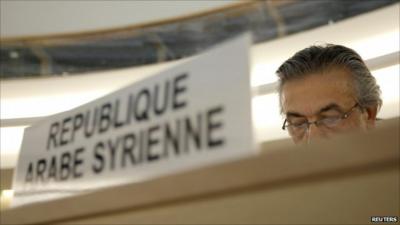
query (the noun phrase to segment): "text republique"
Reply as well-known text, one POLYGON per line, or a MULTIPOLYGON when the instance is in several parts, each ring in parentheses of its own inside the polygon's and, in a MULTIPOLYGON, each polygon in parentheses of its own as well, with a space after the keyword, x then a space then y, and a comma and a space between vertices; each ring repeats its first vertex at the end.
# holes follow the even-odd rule
POLYGON ((84 177, 85 173, 90 172, 94 174, 100 174, 104 172, 127 168, 142 164, 156 162, 171 157, 177 157, 197 152, 202 149, 212 150, 224 145, 226 141, 223 134, 224 123, 223 118, 224 108, 223 104, 215 105, 205 109, 200 109, 195 113, 171 119, 162 117, 168 112, 174 113, 185 109, 191 104, 188 98, 189 89, 187 82, 190 77, 188 73, 182 73, 164 81, 156 83, 150 87, 144 87, 121 97, 97 105, 89 110, 76 113, 54 122, 50 126, 46 146, 49 156, 29 162, 24 182, 29 183, 56 181, 64 181, 84 177), (73 144, 77 137, 81 135, 81 140, 88 140, 92 138, 96 138, 95 146, 82 146, 60 152, 59 148, 73 144), (127 127, 132 128, 120 135, 110 135, 114 131, 127 127), (83 168, 85 163, 90 163, 90 170, 86 172, 83 168), (90 159, 84 157, 86 151, 90 151, 90 159), (155 118, 160 118, 162 122, 154 123, 155 118))

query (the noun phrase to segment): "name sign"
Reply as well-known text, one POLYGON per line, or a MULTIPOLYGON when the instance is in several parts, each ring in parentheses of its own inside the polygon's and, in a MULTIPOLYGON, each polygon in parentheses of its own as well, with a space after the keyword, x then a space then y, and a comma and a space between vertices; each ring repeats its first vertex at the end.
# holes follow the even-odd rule
POLYGON ((13 185, 14 193, 13 206, 39 201, 47 200, 91 191, 95 189, 128 183, 144 181, 159 176, 239 158, 255 152, 252 132, 250 84, 249 79, 249 55, 250 35, 242 35, 186 62, 166 71, 128 86, 108 95, 69 111, 51 116, 25 130, 24 136, 13 185))

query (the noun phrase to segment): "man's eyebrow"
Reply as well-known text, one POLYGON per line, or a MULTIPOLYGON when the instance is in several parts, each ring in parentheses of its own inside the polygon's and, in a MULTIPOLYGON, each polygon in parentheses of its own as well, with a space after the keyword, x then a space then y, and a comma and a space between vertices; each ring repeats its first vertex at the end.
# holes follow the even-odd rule
POLYGON ((286 113, 286 117, 305 117, 305 116, 299 113, 295 112, 292 112, 290 111, 286 113))
MULTIPOLYGON (((317 114, 318 114, 332 110, 338 111, 339 112, 343 112, 343 111, 340 106, 335 103, 330 103, 319 110, 317 114)), ((286 117, 307 117, 297 112, 289 111, 286 113, 286 117)))
POLYGON ((339 112, 343 112, 342 108, 338 105, 335 103, 331 103, 326 106, 320 109, 318 113, 322 113, 327 111, 334 110, 339 112))

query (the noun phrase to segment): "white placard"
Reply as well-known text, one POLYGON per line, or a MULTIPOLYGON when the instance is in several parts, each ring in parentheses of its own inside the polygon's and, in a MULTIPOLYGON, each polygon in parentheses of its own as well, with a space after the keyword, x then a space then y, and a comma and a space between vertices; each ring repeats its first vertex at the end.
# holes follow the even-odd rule
POLYGON ((27 203, 52 199, 82 193, 100 188, 127 183, 138 182, 164 175, 247 156, 255 153, 256 148, 253 139, 249 67, 249 55, 250 35, 242 35, 180 65, 144 80, 133 84, 101 98, 72 110, 51 116, 25 130, 23 141, 13 185, 15 195, 13 205, 15 206, 27 203))

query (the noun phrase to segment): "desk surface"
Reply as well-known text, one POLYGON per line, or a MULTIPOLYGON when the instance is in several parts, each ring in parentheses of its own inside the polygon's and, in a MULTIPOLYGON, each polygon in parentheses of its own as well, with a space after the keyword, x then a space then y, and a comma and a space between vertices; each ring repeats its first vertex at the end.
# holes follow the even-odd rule
POLYGON ((271 143, 265 143, 261 146, 262 152, 256 156, 142 182, 100 190, 88 194, 47 202, 33 204, 2 211, 1 224, 41 223, 122 224, 166 224, 206 224, 224 224, 311 223, 355 223, 362 224, 369 223, 372 216, 399 216, 399 118, 384 121, 374 130, 365 134, 351 134, 338 137, 332 140, 319 141, 306 146, 295 146, 288 140, 271 143))

